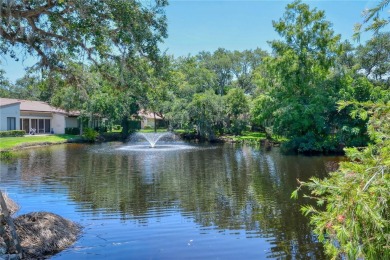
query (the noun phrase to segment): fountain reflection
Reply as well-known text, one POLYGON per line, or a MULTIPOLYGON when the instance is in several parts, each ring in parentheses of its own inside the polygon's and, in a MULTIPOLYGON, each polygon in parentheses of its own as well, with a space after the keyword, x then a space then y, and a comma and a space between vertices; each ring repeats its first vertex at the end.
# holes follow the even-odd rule
MULTIPOLYGON (((15 175, 1 173, 3 184, 10 185, 16 178, 20 178, 22 184, 32 188, 52 185, 53 181, 60 182, 68 188, 69 198, 76 202, 77 211, 85 215, 90 214, 99 215, 102 220, 116 217, 123 221, 135 221, 141 226, 150 226, 154 220, 180 214, 184 220, 179 220, 183 234, 190 232, 192 227, 185 219, 190 219, 199 225, 199 231, 203 235, 208 236, 217 230, 228 236, 240 236, 235 234, 243 232, 246 239, 266 238, 270 245, 266 257, 299 259, 303 258, 324 259, 323 250, 313 235, 306 219, 299 210, 300 205, 309 203, 302 198, 297 201, 290 200, 290 195, 297 185, 296 179, 305 180, 312 176, 323 177, 326 173, 326 166, 329 161, 338 161, 337 157, 325 157, 283 156, 275 149, 269 153, 252 147, 237 147, 229 145, 217 146, 212 149, 195 149, 185 152, 156 153, 152 152, 137 153, 95 153, 95 149, 104 149, 100 146, 67 145, 32 151, 27 151, 28 155, 17 160, 12 166, 17 168, 15 175)), ((242 248, 238 254, 251 250, 248 243, 248 248, 242 248)), ((215 248, 216 255, 224 249, 215 248)))

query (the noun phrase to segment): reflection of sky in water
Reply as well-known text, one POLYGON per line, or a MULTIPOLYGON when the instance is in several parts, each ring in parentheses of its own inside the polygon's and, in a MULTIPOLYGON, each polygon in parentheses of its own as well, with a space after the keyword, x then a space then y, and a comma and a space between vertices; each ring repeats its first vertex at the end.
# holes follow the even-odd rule
POLYGON ((299 258, 309 255, 322 258, 321 248, 312 236, 307 221, 299 212, 298 203, 290 200, 291 191, 296 187, 296 178, 307 179, 316 171, 320 177, 324 172, 324 163, 333 160, 325 157, 282 156, 276 150, 269 152, 247 146, 225 145, 202 146, 178 143, 190 149, 175 149, 168 151, 159 151, 152 149, 141 151, 121 149, 129 145, 120 143, 109 143, 97 145, 63 145, 23 151, 21 157, 9 163, 0 162, 0 188, 5 190, 23 207, 19 214, 34 211, 50 211, 81 223, 85 228, 84 234, 74 247, 57 255, 53 259, 75 259, 91 257, 95 259, 111 258, 120 259, 134 259, 155 258, 159 259, 190 258, 256 259, 286 257, 299 258))

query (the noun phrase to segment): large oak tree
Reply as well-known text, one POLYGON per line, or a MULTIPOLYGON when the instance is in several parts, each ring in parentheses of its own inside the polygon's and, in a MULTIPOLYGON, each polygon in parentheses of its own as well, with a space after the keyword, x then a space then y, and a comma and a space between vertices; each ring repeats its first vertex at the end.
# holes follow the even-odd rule
POLYGON ((159 51, 157 44, 166 36, 166 22, 163 8, 167 5, 167 0, 158 0, 149 2, 133 0, 34 0, 27 1, 22 0, 0 0, 0 55, 9 55, 18 60, 23 54, 37 56, 39 61, 37 65, 54 70, 63 70, 67 67, 65 60, 70 60, 81 62, 91 61, 96 64, 105 59, 112 59, 118 62, 125 57, 146 57, 151 61, 158 61, 159 51))

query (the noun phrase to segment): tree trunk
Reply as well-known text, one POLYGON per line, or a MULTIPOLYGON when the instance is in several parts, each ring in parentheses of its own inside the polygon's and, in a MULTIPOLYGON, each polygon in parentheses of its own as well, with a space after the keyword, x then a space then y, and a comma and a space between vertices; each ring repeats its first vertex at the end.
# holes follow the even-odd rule
POLYGON ((93 114, 91 113, 89 117, 89 121, 88 125, 90 126, 88 127, 93 129, 94 128, 93 125, 93 114))
POLYGON ((154 113, 153 111, 154 119, 154 131, 156 134, 157 130, 156 116, 156 115, 155 111, 154 113))
POLYGON ((122 123, 121 121, 122 129, 122 139, 125 140, 129 135, 129 124, 128 119, 126 116, 122 118, 122 123))
POLYGON ((19 238, 16 232, 16 228, 15 227, 9 211, 6 205, 6 203, 1 191, 0 192, 0 208, 1 206, 0 219, 1 223, 0 224, 0 235, 2 235, 7 246, 7 252, 10 254, 17 254, 20 260, 22 257, 22 247, 21 247, 19 238), (10 239, 5 232, 5 227, 7 224, 10 231, 11 237, 10 239))

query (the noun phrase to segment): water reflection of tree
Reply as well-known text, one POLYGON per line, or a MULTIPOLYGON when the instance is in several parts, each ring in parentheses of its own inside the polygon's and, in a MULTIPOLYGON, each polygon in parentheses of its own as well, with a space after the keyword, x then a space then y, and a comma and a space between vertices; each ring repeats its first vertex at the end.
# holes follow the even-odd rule
MULTIPOLYGON (((153 217, 166 215, 173 211, 181 211, 183 216, 190 217, 204 227, 203 231, 207 233, 207 228, 223 230, 246 230, 247 237, 267 237, 273 246, 269 257, 287 256, 301 258, 313 257, 323 258, 321 247, 312 235, 306 219, 300 214, 298 204, 303 202, 290 200, 291 191, 296 188, 296 178, 307 179, 314 174, 318 176, 325 173, 325 162, 334 158, 290 156, 283 156, 276 152, 269 153, 247 147, 240 149, 226 148, 176 153, 111 154, 87 152, 82 149, 67 148, 61 156, 58 152, 46 153, 44 158, 38 159, 44 167, 41 172, 51 172, 43 178, 55 178, 68 185, 71 198, 80 203, 80 211, 92 211, 98 214, 121 214, 122 219, 136 219, 142 224, 146 224, 149 216, 153 217), (57 158, 66 158, 67 162, 62 165, 57 158), (63 170, 53 170, 59 162, 63 170)), ((22 172, 31 172, 32 168, 28 166, 22 172)), ((34 172, 39 171, 39 166, 34 163, 34 172)))

